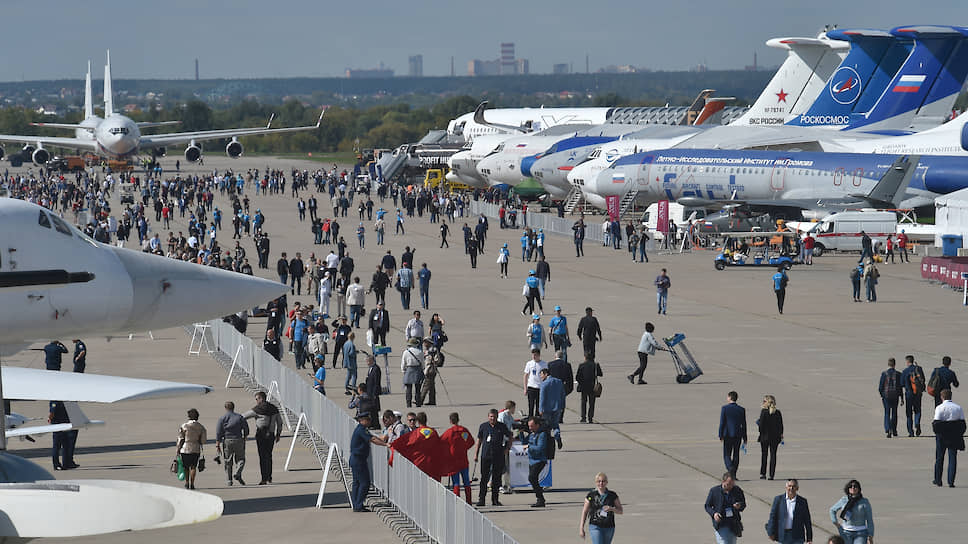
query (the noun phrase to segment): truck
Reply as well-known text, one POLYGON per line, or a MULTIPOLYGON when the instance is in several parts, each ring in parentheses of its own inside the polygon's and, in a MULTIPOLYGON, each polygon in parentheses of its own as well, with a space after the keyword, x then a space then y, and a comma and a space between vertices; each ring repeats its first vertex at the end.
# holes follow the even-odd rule
POLYGON ((891 211, 867 210, 838 212, 828 215, 816 223, 801 223, 796 226, 802 232, 810 232, 815 238, 814 256, 820 256, 826 251, 862 251, 862 237, 860 233, 864 232, 873 240, 885 241, 888 235, 894 235, 897 231, 897 214, 891 211))

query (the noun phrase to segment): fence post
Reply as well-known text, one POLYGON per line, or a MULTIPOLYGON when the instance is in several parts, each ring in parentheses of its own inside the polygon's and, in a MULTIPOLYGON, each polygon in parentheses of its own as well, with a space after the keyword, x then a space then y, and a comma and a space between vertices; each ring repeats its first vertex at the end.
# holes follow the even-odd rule
POLYGON ((238 358, 242 350, 242 346, 239 345, 233 358, 231 366, 228 373, 227 379, 225 383, 224 388, 228 388, 231 379, 235 368, 237 363, 238 358))

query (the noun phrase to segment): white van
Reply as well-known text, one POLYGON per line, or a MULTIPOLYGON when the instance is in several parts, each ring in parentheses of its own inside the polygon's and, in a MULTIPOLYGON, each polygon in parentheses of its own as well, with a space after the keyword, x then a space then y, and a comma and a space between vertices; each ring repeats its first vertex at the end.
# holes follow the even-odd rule
MULTIPOLYGON (((689 208, 674 202, 669 202, 669 219, 675 222, 679 231, 687 230, 691 221, 704 218, 707 214, 704 208, 689 208)), ((663 234, 657 230, 658 207, 658 203, 651 203, 641 217, 641 223, 647 226, 651 236, 656 240, 663 240, 663 234)))
POLYGON ((866 210, 864 211, 847 211, 835 213, 827 216, 819 222, 814 224, 808 231, 812 233, 816 241, 814 255, 819 256, 825 251, 862 251, 862 241, 861 230, 874 240, 885 242, 888 235, 895 235, 897 227, 897 216, 895 212, 887 211, 866 210))

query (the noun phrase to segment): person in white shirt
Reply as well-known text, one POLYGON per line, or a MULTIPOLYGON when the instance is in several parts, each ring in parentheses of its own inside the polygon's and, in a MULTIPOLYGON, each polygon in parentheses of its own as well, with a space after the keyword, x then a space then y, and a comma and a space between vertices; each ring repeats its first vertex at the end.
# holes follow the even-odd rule
POLYGON ((962 407, 952 401, 952 389, 945 389, 940 392, 941 403, 936 407, 932 426, 936 436, 936 454, 933 484, 940 487, 942 483, 941 479, 943 468, 945 451, 947 452, 949 464, 947 474, 948 487, 955 487, 954 483, 956 475, 957 461, 957 451, 965 448, 964 436, 966 429, 966 423, 962 407))
POLYGON ((631 383, 645 384, 647 383, 644 379, 644 375, 648 362, 648 355, 654 355, 657 349, 661 350, 665 350, 656 340, 653 335, 654 325, 650 322, 645 323, 645 331, 641 338, 637 351, 639 360, 639 365, 636 371, 627 377, 631 383), (638 375, 638 381, 633 380, 638 375))
POLYGON ((424 337, 424 325, 421 319, 421 312, 416 310, 413 314, 413 318, 409 320, 405 328, 405 340, 409 341, 412 337, 422 341, 424 337))
POLYGON ((538 404, 539 400, 541 379, 539 375, 540 371, 548 367, 548 363, 542 360, 540 356, 540 349, 532 348, 532 359, 526 362, 523 381, 524 387, 524 393, 527 398, 529 407, 528 418, 535 417, 538 413, 538 404))
MULTIPOLYGON (((509 399, 505 404, 505 409, 499 412, 498 417, 498 421, 502 423, 513 433, 513 427, 515 422, 514 415, 514 411, 516 407, 516 403, 509 399)), ((505 449, 505 457, 504 472, 502 478, 502 485, 500 490, 502 494, 512 494, 512 489, 510 483, 510 476, 509 449, 505 449)))

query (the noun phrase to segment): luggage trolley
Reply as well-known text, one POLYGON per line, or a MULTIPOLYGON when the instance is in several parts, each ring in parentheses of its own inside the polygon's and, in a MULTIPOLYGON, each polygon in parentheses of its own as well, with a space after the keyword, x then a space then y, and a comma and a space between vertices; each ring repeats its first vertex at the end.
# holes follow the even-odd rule
POLYGON ((688 383, 703 374, 698 364, 684 342, 686 336, 682 333, 676 333, 674 336, 663 339, 673 359, 677 373, 676 381, 679 383, 688 383))

